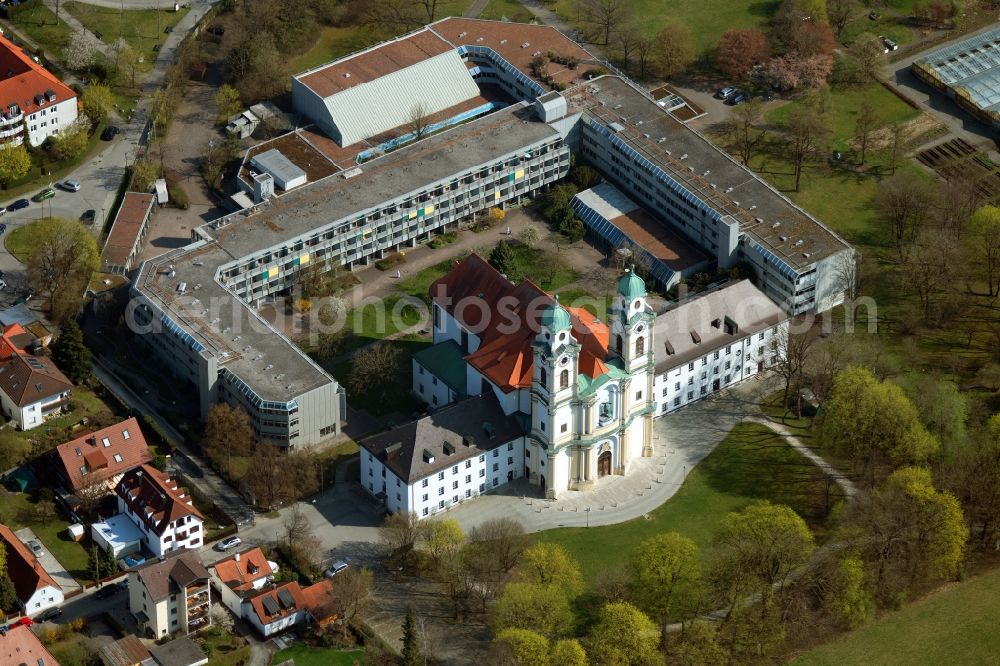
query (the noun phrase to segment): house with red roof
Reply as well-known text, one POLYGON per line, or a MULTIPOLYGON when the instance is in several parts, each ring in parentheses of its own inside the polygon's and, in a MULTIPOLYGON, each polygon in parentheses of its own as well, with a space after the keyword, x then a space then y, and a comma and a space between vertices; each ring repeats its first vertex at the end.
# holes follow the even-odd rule
POLYGON ((655 408, 652 327, 654 315, 648 304, 645 282, 629 271, 620 279, 607 324, 580 303, 562 303, 528 280, 514 284, 475 253, 459 263, 430 287, 434 346, 413 355, 413 393, 436 411, 432 416, 361 441, 362 486, 393 511, 404 510, 425 517, 517 478, 526 478, 550 499, 567 490, 587 490, 605 476, 627 474, 632 459, 652 455, 651 436, 655 408))
POLYGON ((31 146, 41 145, 47 138, 73 125, 78 117, 77 97, 74 91, 61 81, 21 48, 0 33, 0 140, 18 145, 27 140, 31 146))
POLYGON ((209 567, 213 586, 217 591, 218 597, 236 617, 243 617, 245 600, 261 589, 271 581, 278 568, 276 563, 268 561, 260 547, 253 547, 218 561, 209 567))
POLYGON ((29 626, 15 625, 0 633, 0 663, 17 666, 23 664, 30 666, 59 666, 59 663, 41 642, 29 626))
POLYGON ((18 323, 13 323, 4 328, 0 340, 0 407, 7 418, 14 421, 20 430, 27 430, 38 426, 51 416, 60 414, 68 403, 73 385, 48 357, 35 354, 41 348, 38 340, 18 323))
POLYGON ((187 548, 196 550, 204 543, 204 517, 193 504, 192 498, 184 493, 175 480, 148 464, 143 464, 125 473, 115 488, 120 514, 126 516, 142 533, 142 546, 157 557, 171 551, 187 548))
POLYGON ((82 436, 58 446, 54 451, 55 466, 67 489, 74 494, 89 490, 101 495, 111 493, 125 472, 140 465, 150 463, 152 459, 146 441, 136 418, 132 417, 117 424, 82 436))
POLYGON ((315 620, 320 621, 328 620, 331 612, 332 586, 329 580, 324 580, 304 588, 296 581, 267 586, 246 600, 243 618, 259 632, 265 639, 292 627, 315 620))
POLYGON ((7 572, 14 585, 18 600, 26 615, 35 615, 47 609, 61 604, 64 600, 64 594, 60 587, 39 561, 29 547, 20 540, 9 527, 0 523, 0 542, 5 547, 7 562, 7 572))

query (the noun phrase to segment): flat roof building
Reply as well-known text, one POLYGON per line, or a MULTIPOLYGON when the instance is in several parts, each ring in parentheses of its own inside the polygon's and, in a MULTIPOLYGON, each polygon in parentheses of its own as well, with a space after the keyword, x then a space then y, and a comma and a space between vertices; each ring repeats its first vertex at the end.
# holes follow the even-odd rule
POLYGON ((270 149, 253 157, 250 165, 271 175, 278 187, 286 191, 305 184, 307 180, 306 173, 294 164, 277 149, 270 149))
POLYGON ((143 242, 147 234, 156 198, 155 194, 134 192, 126 192, 114 220, 102 253, 102 272, 125 275, 132 269, 141 251, 143 242))
POLYGON ((1000 27, 996 27, 935 51, 913 62, 911 68, 917 77, 954 100, 962 108, 978 119, 996 128, 1000 127, 1000 27))

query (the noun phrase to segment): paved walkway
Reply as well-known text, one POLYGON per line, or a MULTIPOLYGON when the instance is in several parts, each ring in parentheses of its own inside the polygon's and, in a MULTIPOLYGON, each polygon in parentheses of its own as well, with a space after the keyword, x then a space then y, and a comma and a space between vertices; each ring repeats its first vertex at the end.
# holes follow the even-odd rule
POLYGON ((464 13, 463 16, 467 18, 478 18, 490 0, 475 0, 464 13))
POLYGON ((640 517, 656 509, 675 494, 689 471, 715 448, 738 422, 759 414, 758 400, 775 389, 775 379, 769 377, 749 380, 670 415, 654 420, 653 457, 633 460, 627 476, 605 476, 591 491, 566 491, 555 501, 537 497, 537 488, 520 481, 455 507, 443 515, 457 520, 465 531, 489 519, 509 517, 520 521, 529 532, 562 527, 579 527, 615 524, 640 517))
POLYGON ((73 39, 82 40, 93 45, 96 50, 102 53, 112 61, 115 61, 115 51, 113 47, 100 39, 94 34, 88 30, 68 11, 64 5, 60 8, 57 0, 44 0, 44 5, 59 17, 76 35, 73 39))
POLYGON ((37 539, 43 548, 43 553, 38 559, 44 570, 58 583, 65 597, 78 592, 82 589, 80 585, 50 551, 45 543, 39 540, 31 528, 23 528, 14 533, 25 544, 37 539))
POLYGON ((828 463, 820 456, 806 446, 783 425, 767 418, 756 416, 749 416, 746 421, 762 424, 781 436, 793 448, 808 459, 836 482, 843 492, 847 499, 853 499, 857 497, 859 492, 852 480, 828 463))

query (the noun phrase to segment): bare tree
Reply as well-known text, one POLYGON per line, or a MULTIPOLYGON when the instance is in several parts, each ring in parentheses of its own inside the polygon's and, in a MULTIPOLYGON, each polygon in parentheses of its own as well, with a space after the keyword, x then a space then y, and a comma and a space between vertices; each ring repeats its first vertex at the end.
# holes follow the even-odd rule
POLYGON ((890 236, 902 261, 909 245, 914 239, 933 208, 936 199, 934 190, 928 186, 927 182, 917 174, 910 172, 904 172, 884 180, 875 197, 876 206, 890 228, 890 236))
POLYGON ((389 556, 397 556, 408 557, 423 534, 424 527, 416 513, 411 512, 407 513, 397 512, 386 517, 379 529, 379 539, 389 556))
POLYGON ((349 568, 331 579, 332 597, 339 609, 340 626, 343 633, 346 636, 351 625, 356 617, 370 606, 372 601, 371 593, 373 585, 373 574, 370 569, 358 568, 349 568))
POLYGON ((735 107, 726 124, 726 131, 732 144, 736 146, 737 154, 744 165, 748 165, 755 151, 762 143, 766 133, 765 129, 757 129, 756 125, 762 118, 762 102, 755 97, 742 104, 735 107))
POLYGON ((424 10, 426 18, 426 23, 432 23, 435 21, 437 8, 438 4, 438 0, 417 0, 417 2, 424 10))
POLYGON ((794 190, 799 192, 801 175, 804 165, 822 151, 829 133, 829 129, 817 110, 808 105, 801 105, 794 108, 786 123, 785 128, 788 135, 788 140, 786 146, 789 158, 793 165, 795 180, 794 190))
POLYGON ((858 11, 859 7, 857 0, 826 0, 826 8, 828 21, 830 26, 838 38, 846 26, 858 11))
POLYGON ((522 553, 532 542, 532 537, 525 532, 523 525, 514 519, 508 518, 500 518, 486 521, 475 527, 470 531, 468 537, 469 541, 485 546, 494 558, 499 569, 505 573, 510 572, 516 565, 522 553))
POLYGON ((616 32, 622 21, 626 18, 627 6, 625 0, 581 0, 578 11, 581 21, 590 26, 594 33, 596 38, 601 40, 601 44, 607 46, 610 42, 612 34, 616 32))
POLYGON ((352 364, 352 369, 348 379, 348 383, 350 390, 357 394, 370 394, 378 398, 385 399, 393 388, 399 372, 402 355, 400 348, 390 342, 383 342, 368 346, 355 354, 352 364))
POLYGON ((920 302, 925 322, 929 322, 936 300, 954 280, 954 267, 959 265, 958 254, 953 239, 925 229, 919 232, 905 255, 904 265, 905 269, 901 287, 917 296, 920 302))
MULTIPOLYGON (((800 397, 805 368, 815 342, 815 335, 810 331, 794 334, 788 329, 782 329, 772 338, 772 349, 774 361, 771 366, 771 370, 783 379, 783 407, 787 408, 793 387, 797 397, 797 412, 801 411, 800 397)), ((790 324, 790 329, 795 327, 795 319, 790 324)))
POLYGON ((638 68, 638 78, 644 81, 650 68, 655 51, 656 42, 654 38, 642 33, 636 41, 634 51, 638 68))
POLYGON ((426 105, 424 102, 418 102, 411 107, 408 117, 408 125, 417 140, 422 139, 426 134, 428 130, 430 114, 426 105))
POLYGON ((283 522, 283 526, 285 531, 285 539, 289 546, 308 538, 313 535, 312 527, 307 517, 302 511, 299 505, 295 504, 283 522))
POLYGON ((858 140, 860 144, 860 164, 864 165, 867 150, 872 133, 876 130, 880 123, 880 120, 874 106, 866 98, 862 103, 856 121, 855 129, 858 140))
POLYGON ((905 147, 905 130, 903 125, 898 122, 890 124, 890 138, 886 148, 886 155, 889 165, 891 174, 895 175, 899 160, 905 147))

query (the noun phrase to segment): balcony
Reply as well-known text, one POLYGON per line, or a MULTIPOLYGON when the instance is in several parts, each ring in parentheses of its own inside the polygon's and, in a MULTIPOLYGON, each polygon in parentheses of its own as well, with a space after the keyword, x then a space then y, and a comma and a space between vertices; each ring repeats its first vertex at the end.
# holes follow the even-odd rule
POLYGON ((192 609, 207 603, 209 602, 209 595, 207 591, 206 592, 193 596, 188 596, 186 603, 189 611, 192 609))
POLYGON ((205 583, 192 585, 185 589, 185 595, 189 598, 203 593, 207 593, 209 589, 209 585, 206 581, 205 583))

